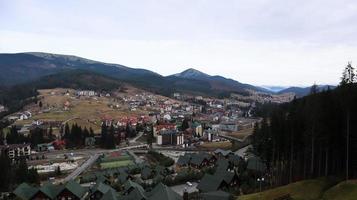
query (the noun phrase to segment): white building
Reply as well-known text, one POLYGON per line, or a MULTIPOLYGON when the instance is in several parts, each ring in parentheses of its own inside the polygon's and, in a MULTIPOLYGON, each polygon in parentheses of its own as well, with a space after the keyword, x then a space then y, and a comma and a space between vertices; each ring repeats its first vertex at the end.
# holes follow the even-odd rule
POLYGON ((31 148, 30 144, 12 144, 8 145, 1 145, 0 148, 1 153, 7 153, 10 159, 13 159, 21 157, 29 157, 31 154, 31 148))

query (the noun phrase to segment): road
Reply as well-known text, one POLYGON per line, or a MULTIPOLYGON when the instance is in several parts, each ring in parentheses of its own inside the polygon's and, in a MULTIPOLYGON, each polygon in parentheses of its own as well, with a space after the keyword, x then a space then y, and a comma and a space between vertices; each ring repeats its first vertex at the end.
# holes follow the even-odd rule
POLYGON ((65 178, 61 181, 64 182, 69 182, 67 181, 72 180, 74 179, 78 176, 89 167, 96 162, 97 159, 99 158, 100 154, 98 153, 95 154, 90 156, 90 158, 86 161, 79 167, 71 173, 65 178))
POLYGON ((143 132, 139 132, 139 134, 134 138, 128 141, 131 143, 135 143, 139 137, 140 138, 143 134, 143 132))

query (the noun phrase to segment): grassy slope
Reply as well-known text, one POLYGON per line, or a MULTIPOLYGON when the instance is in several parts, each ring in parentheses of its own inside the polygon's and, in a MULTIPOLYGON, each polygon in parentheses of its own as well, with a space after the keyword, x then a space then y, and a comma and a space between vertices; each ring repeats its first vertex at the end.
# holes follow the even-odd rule
MULTIPOLYGON (((237 199, 242 200, 262 200, 260 199, 269 200, 273 200, 277 198, 286 194, 290 194, 294 200, 320 200, 324 194, 324 192, 334 184, 334 182, 321 177, 320 179, 308 180, 298 182, 294 183, 284 186, 265 191, 261 193, 257 193, 241 196, 237 199)), ((335 199, 331 198, 334 200, 341 200, 339 199, 335 199)))
POLYGON ((331 188, 324 193, 322 200, 356 200, 357 198, 357 182, 355 181, 349 181, 347 182, 342 182, 331 188))

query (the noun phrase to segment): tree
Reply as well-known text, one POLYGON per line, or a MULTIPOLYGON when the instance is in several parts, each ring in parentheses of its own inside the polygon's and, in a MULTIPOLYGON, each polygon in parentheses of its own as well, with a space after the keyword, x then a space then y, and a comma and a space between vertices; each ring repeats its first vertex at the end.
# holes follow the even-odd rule
POLYGON ((57 166, 55 173, 58 177, 59 176, 62 174, 60 167, 61 166, 57 166))
POLYGON ((44 130, 38 127, 36 127, 36 128, 30 131, 30 141, 32 146, 38 146, 36 145, 41 144, 45 142, 44 135, 44 130))
POLYGON ((1 170, 0 177, 0 191, 4 191, 2 192, 8 191, 10 185, 12 180, 11 162, 11 161, 6 153, 0 153, 0 172, 1 170))
POLYGON ((94 132, 91 126, 89 130, 90 137, 94 137, 94 132))
MULTIPOLYGON (((345 107, 346 113, 346 180, 350 179, 349 178, 349 169, 350 161, 349 163, 350 156, 349 151, 350 153, 350 115, 351 105, 353 102, 348 100, 347 98, 344 102, 343 100, 343 106, 345 107)), ((345 95, 349 95, 352 91, 352 86, 354 82, 355 84, 355 74, 354 69, 349 61, 343 72, 341 79, 340 85, 343 89, 345 95)))
POLYGON ((15 171, 15 177, 16 183, 20 183, 25 182, 28 180, 28 167, 26 161, 26 159, 22 158, 24 159, 20 159, 20 161, 15 171))
POLYGON ((42 105, 42 101, 39 102, 39 107, 42 108, 43 104, 42 105))
POLYGON ((190 120, 186 118, 185 118, 182 123, 181 127, 181 131, 184 131, 189 128, 189 122, 190 120))
POLYGON ((40 177, 36 169, 34 168, 30 168, 28 171, 27 180, 30 184, 31 183, 39 185, 40 183, 40 177))
POLYGON ((115 135, 114 137, 115 130, 113 125, 111 125, 109 130, 109 134, 106 136, 105 141, 105 148, 110 149, 114 149, 116 144, 115 143, 115 135))
POLYGON ((341 79, 340 85, 344 85, 354 83, 355 81, 355 76, 356 76, 354 71, 354 67, 353 69, 351 62, 348 62, 348 63, 343 72, 341 79))
POLYGON ((108 130, 106 125, 105 122, 102 122, 101 131, 101 144, 102 148, 105 148, 106 146, 105 144, 108 133, 108 130))
POLYGON ((68 139, 70 134, 70 129, 68 123, 65 124, 64 137, 66 139, 68 139))
POLYGON ((148 130, 147 137, 147 143, 151 149, 152 145, 152 144, 154 140, 153 131, 153 125, 150 125, 149 132, 148 130))

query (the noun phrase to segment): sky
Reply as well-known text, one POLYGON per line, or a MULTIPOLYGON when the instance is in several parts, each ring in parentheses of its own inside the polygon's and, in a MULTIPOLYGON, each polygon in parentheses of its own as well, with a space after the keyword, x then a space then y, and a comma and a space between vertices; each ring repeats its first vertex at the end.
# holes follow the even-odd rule
POLYGON ((315 84, 338 84, 343 69, 350 60, 355 67, 357 62, 357 0, 181 0, 103 0, 99 1, 83 0, 63 0, 59 1, 37 0, 0 0, 0 53, 35 52, 44 52, 75 55, 94 60, 125 65, 131 67, 148 69, 163 75, 175 74, 190 67, 212 75, 220 75, 246 83, 257 85, 305 86, 315 84))

